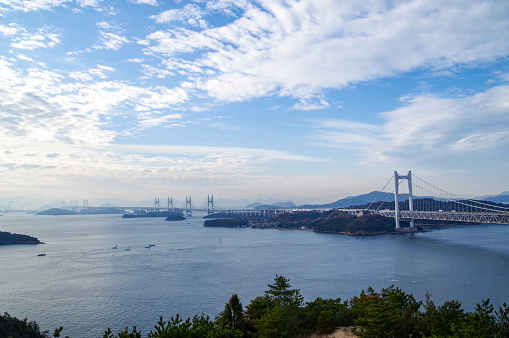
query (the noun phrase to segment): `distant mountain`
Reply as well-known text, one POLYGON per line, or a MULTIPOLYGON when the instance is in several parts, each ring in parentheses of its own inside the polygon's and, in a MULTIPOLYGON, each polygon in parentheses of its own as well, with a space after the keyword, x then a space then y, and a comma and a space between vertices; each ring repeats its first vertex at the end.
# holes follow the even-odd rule
POLYGON ((245 206, 246 209, 253 209, 261 205, 263 205, 262 203, 256 202, 254 203, 252 203, 245 206))
MULTIPOLYGON (((331 203, 326 204, 304 205, 300 206, 300 208, 311 209, 341 208, 345 208, 353 206, 370 204, 372 202, 385 201, 390 202, 394 202, 394 194, 390 193, 375 191, 369 193, 356 196, 350 196, 336 201, 331 203)), ((399 199, 402 201, 408 199, 408 195, 402 194, 399 199)))
POLYGON ((509 191, 505 191, 495 195, 486 195, 474 197, 473 199, 480 200, 488 200, 486 199, 491 198, 501 196, 509 196, 509 191))
POLYGON ((293 208, 297 206, 292 202, 288 201, 289 202, 280 202, 274 203, 271 205, 285 208, 293 208))
POLYGON ((294 208, 297 206, 292 202, 278 202, 271 204, 265 204, 257 202, 245 206, 249 209, 259 210, 278 209, 283 209, 294 208))
POLYGON ((481 200, 487 201, 499 203, 509 203, 509 193, 506 195, 498 195, 490 197, 484 198, 481 200))
POLYGON ((49 204, 50 207, 53 208, 61 208, 67 206, 68 204, 64 201, 60 199, 57 200, 49 204))
POLYGON ((51 209, 51 206, 47 204, 45 204, 39 207, 35 208, 36 211, 40 210, 41 211, 51 209))
POLYGON ((111 203, 107 202, 108 203, 105 203, 101 205, 100 206, 100 207, 105 208, 112 208, 117 207, 117 206, 111 203))

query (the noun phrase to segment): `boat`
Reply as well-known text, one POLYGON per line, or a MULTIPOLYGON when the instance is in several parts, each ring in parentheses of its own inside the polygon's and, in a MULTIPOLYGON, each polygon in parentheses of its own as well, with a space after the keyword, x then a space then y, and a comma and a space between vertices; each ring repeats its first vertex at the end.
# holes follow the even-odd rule
POLYGON ((130 247, 129 247, 124 250, 126 251, 130 251, 130 247))
POLYGON ((116 246, 112 247, 112 249, 117 249, 118 245, 114 245, 116 246))
POLYGON ((43 256, 47 256, 46 255, 45 253, 41 253, 36 256, 41 256, 39 257, 43 256))

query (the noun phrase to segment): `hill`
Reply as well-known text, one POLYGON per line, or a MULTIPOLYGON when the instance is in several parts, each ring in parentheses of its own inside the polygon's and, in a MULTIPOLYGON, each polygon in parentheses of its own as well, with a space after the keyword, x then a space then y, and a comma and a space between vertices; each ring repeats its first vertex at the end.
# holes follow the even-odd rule
MULTIPOLYGON (((303 205, 298 208, 311 209, 317 209, 340 208, 345 208, 358 205, 364 205, 369 204, 374 201, 386 201, 390 202, 395 200, 392 193, 381 192, 377 191, 373 191, 369 193, 356 196, 350 196, 336 201, 331 203, 325 204, 303 205)), ((407 195, 400 195, 401 200, 409 198, 407 195)))
POLYGON ((48 210, 42 211, 36 214, 37 215, 77 215, 78 213, 73 211, 62 209, 57 208, 53 208, 48 210))
POLYGON ((37 238, 26 235, 0 231, 0 245, 26 244, 45 244, 37 239, 37 238))
POLYGON ((483 198, 484 201, 494 202, 498 203, 502 203, 506 204, 509 203, 509 194, 505 195, 498 195, 490 197, 483 198))

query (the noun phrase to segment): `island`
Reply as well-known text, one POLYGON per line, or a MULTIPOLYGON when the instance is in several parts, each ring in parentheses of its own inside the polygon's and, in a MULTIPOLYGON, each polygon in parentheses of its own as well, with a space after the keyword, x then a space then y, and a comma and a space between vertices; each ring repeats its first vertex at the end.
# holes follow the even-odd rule
POLYGON ((0 245, 5 245, 26 244, 45 244, 37 239, 37 238, 26 235, 0 231, 0 245))
POLYGON ((56 208, 52 208, 38 213, 35 215, 78 215, 78 212, 73 211, 64 209, 56 208))
POLYGON ((164 220, 167 221, 179 221, 186 220, 187 218, 180 214, 171 214, 164 220))
MULTIPOLYGON (((245 227, 264 229, 274 229, 307 230, 323 233, 339 233, 354 236, 369 236, 393 233, 397 233, 394 219, 389 218, 376 214, 370 214, 358 216, 352 215, 342 211, 333 209, 325 211, 301 211, 281 214, 276 217, 268 218, 229 218, 222 218, 211 220, 206 220, 203 226, 214 227, 228 227, 232 228, 245 227)), ((409 227, 408 222, 401 221, 403 227, 409 227)), ((419 226, 416 231, 423 231, 419 226)))
POLYGON ((229 218, 230 219, 215 219, 207 220, 204 222, 204 226, 207 227, 227 227, 232 228, 247 227, 248 223, 248 219, 237 218, 233 219, 229 218))

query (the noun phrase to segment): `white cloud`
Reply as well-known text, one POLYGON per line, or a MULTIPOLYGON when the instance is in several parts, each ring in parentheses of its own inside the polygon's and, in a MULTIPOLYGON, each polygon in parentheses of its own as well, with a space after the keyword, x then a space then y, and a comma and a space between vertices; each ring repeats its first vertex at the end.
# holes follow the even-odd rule
POLYGON ((122 29, 118 26, 118 25, 110 23, 106 21, 101 21, 96 23, 97 26, 103 29, 117 30, 117 31, 122 29))
POLYGON ((181 9, 174 9, 163 12, 157 15, 149 17, 153 19, 158 23, 169 23, 173 21, 177 21, 186 22, 192 25, 197 25, 203 14, 204 14, 200 8, 200 7, 194 4, 187 4, 181 9))
POLYGON ((403 107, 380 115, 384 124, 378 125, 348 121, 327 121, 317 124, 317 132, 312 139, 324 141, 323 145, 356 150, 362 159, 361 163, 368 165, 385 165, 399 163, 413 163, 422 167, 430 167, 447 166, 451 168, 465 166, 473 167, 482 163, 487 166, 500 160, 500 156, 505 157, 509 155, 509 140, 507 128, 509 124, 509 86, 498 86, 474 95, 456 99, 442 98, 432 95, 420 95, 406 98, 403 107), (481 157, 484 162, 480 162, 481 157))
POLYGON ((11 1, 2 1, 2 4, 7 8, 15 10, 19 10, 29 12, 27 11, 42 10, 47 10, 51 9, 55 7, 61 6, 71 1, 69 0, 36 0, 28 1, 16 0, 11 1))
POLYGON ((0 132, 3 136, 3 143, 7 149, 18 149, 22 151, 28 149, 38 149, 43 148, 45 143, 50 148, 54 149, 60 145, 69 146, 74 145, 88 147, 97 147, 111 141, 114 133, 110 131, 101 130, 101 123, 96 115, 84 114, 74 110, 64 110, 57 105, 29 92, 16 89, 1 89, 0 94, 0 121, 0 132))
POLYGON ((35 61, 34 59, 27 56, 23 54, 18 54, 17 57, 21 60, 29 61, 33 62, 35 61))
POLYGON ((180 114, 169 114, 171 115, 166 115, 158 117, 148 116, 142 117, 140 120, 140 124, 142 128, 146 128, 159 126, 164 125, 170 125, 174 124, 176 120, 180 120, 184 117, 180 114))
POLYGON ((158 5, 157 0, 128 0, 132 3, 137 4, 144 4, 156 6, 158 5))
POLYGON ((148 64, 142 64, 143 74, 144 74, 143 79, 158 78, 165 78, 170 77, 176 75, 173 72, 166 69, 152 66, 148 64))
POLYGON ((307 111, 313 110, 326 109, 330 107, 330 105, 321 95, 321 97, 306 99, 300 99, 300 102, 295 104, 291 109, 307 111))
POLYGON ((121 48, 123 44, 131 42, 130 40, 123 36, 116 34, 108 32, 104 32, 100 31, 99 34, 100 35, 99 40, 100 40, 99 44, 94 46, 93 48, 98 49, 108 49, 117 50, 121 48))
POLYGON ((38 29, 36 33, 29 33, 24 30, 13 37, 12 40, 11 46, 18 49, 22 49, 33 50, 39 48, 51 48, 61 43, 60 34, 52 33, 54 29, 50 27, 46 27, 38 29))
MULTIPOLYGON (((326 88, 341 88, 356 83, 411 70, 426 68, 435 73, 456 64, 465 65, 473 62, 492 61, 509 53, 509 3, 501 1, 485 2, 481 4, 476 1, 407 1, 394 4, 305 0, 282 4, 272 1, 262 1, 259 6, 245 10, 241 17, 226 25, 196 32, 179 28, 151 33, 143 42, 151 44, 145 49, 146 53, 171 57, 178 53, 202 53, 194 60, 195 66, 212 70, 211 74, 194 79, 196 86, 214 98, 231 101, 239 101, 269 95, 280 95, 299 98, 307 98, 320 93, 326 88)), ((162 22, 188 19, 183 13, 200 12, 196 9, 192 11, 171 10, 164 16, 153 17, 162 22)))
POLYGON ((248 158, 257 159, 257 161, 290 161, 313 162, 322 162, 323 160, 311 157, 267 149, 232 147, 195 146, 160 145, 152 146, 130 145, 122 145, 118 144, 112 147, 119 151, 131 151, 140 154, 165 154, 182 155, 190 157, 197 156, 204 156, 208 159, 225 158, 248 158))
POLYGON ((7 36, 17 34, 20 29, 22 29, 17 25, 12 23, 7 26, 5 25, 0 25, 0 33, 7 36))
POLYGON ((94 79, 98 78, 102 79, 106 79, 107 77, 106 73, 109 72, 114 72, 115 70, 114 68, 106 66, 101 65, 97 65, 97 68, 93 68, 89 69, 86 71, 77 71, 71 72, 69 73, 69 77, 84 82, 92 81, 94 79))
POLYGON ((146 48, 147 54, 155 53, 156 54, 161 54, 165 56, 171 56, 177 53, 187 53, 192 52, 198 49, 206 49, 219 50, 224 46, 218 40, 194 31, 179 28, 171 31, 159 31, 149 34, 146 38, 147 43, 154 42, 157 44, 146 48))

